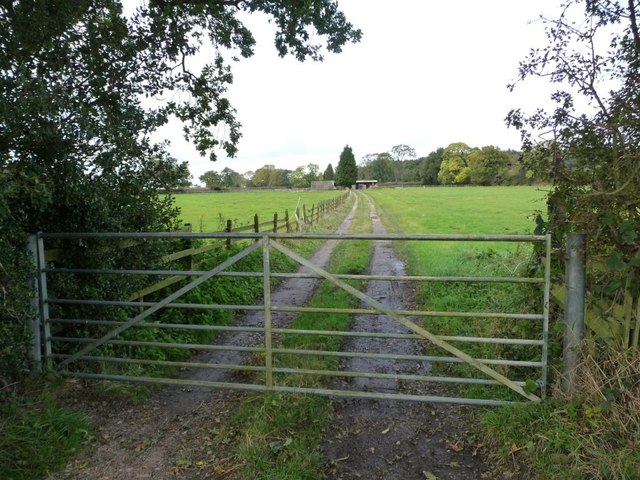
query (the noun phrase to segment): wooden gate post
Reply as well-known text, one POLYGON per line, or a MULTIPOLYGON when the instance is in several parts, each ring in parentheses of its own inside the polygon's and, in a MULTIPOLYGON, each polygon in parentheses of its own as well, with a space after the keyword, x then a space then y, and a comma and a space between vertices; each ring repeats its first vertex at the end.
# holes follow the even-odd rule
POLYGON ((576 370, 581 359, 580 352, 584 335, 585 284, 586 235, 582 233, 571 233, 567 235, 566 246, 566 252, 567 260, 565 274, 566 297, 564 323, 563 362, 563 392, 569 396, 574 390, 576 381, 576 370))

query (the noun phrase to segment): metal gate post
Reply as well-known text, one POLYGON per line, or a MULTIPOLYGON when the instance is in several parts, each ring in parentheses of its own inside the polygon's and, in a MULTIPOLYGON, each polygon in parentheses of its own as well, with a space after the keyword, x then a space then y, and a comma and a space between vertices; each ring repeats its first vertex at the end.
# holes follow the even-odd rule
POLYGON ((264 328, 265 360, 265 384, 268 390, 273 388, 273 370, 272 347, 271 304, 270 273, 270 239, 268 235, 263 235, 263 278, 264 312, 264 328))
POLYGON ((565 274, 566 302, 565 307, 563 357, 563 390, 565 394, 569 395, 573 392, 576 381, 576 370, 580 360, 580 350, 584 334, 585 283, 585 256, 586 235, 581 233, 572 233, 567 236, 566 247, 567 260, 565 274))
POLYGON ((43 366, 48 369, 52 351, 51 344, 50 317, 49 312, 48 293, 47 278, 45 270, 46 264, 44 245, 44 240, 40 234, 38 234, 38 260, 40 297, 41 321, 43 338, 42 338, 44 350, 43 366))
POLYGON ((551 271, 551 261, 552 239, 551 234, 547 233, 545 241, 544 278, 543 311, 544 318, 543 323, 542 367, 541 378, 541 393, 542 399, 546 397, 548 378, 548 355, 550 308, 551 271))
POLYGON ((32 336, 32 347, 30 352, 31 368, 31 374, 36 375, 42 373, 42 357, 41 353, 42 349, 41 340, 41 326, 42 318, 40 306, 40 300, 41 294, 39 286, 39 282, 40 268, 38 256, 38 239, 36 235, 29 235, 28 239, 27 248, 35 269, 34 273, 29 286, 33 289, 34 295, 32 299, 32 308, 37 315, 28 319, 28 326, 32 336))

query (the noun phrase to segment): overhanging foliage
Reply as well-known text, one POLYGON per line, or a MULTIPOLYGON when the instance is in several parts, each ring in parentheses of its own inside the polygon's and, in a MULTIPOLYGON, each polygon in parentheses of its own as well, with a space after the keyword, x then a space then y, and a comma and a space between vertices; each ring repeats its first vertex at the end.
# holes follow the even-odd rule
POLYGON ((630 307, 637 308, 640 284, 640 130, 640 37, 637 12, 640 5, 636 0, 568 0, 563 5, 559 18, 542 18, 548 41, 545 47, 531 50, 529 56, 520 64, 519 79, 542 76, 558 89, 550 96, 556 105, 552 111, 539 110, 526 114, 520 110, 512 110, 507 117, 508 124, 521 130, 527 166, 538 176, 546 178, 552 185, 549 201, 549 228, 560 241, 568 231, 584 231, 589 233, 588 247, 590 258, 606 268, 595 274, 592 290, 615 301, 617 296, 632 296, 630 307))

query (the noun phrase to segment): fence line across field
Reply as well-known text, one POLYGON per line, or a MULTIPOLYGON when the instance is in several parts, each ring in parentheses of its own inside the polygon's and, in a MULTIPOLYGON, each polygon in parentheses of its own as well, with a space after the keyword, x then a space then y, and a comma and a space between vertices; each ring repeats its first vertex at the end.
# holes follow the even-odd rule
MULTIPOLYGON (((182 237, 175 237, 179 232, 171 232, 172 236, 163 238, 182 238, 187 240, 198 239, 225 239, 224 243, 210 244, 197 248, 188 248, 164 257, 165 263, 181 258, 197 255, 225 245, 229 246, 232 239, 245 239, 242 235, 238 236, 229 234, 248 232, 256 234, 267 231, 276 233, 283 230, 287 232, 302 231, 315 224, 321 219, 342 205, 349 197, 349 191, 336 197, 320 201, 316 204, 312 204, 309 215, 306 214, 306 205, 302 204, 302 214, 298 203, 294 211, 294 220, 290 219, 288 208, 281 214, 275 212, 272 219, 261 223, 258 214, 254 214, 253 223, 235 227, 233 219, 226 219, 225 224, 225 229, 217 232, 192 232, 192 224, 186 224, 182 232, 189 235, 182 237)), ((137 245, 135 239, 152 238, 147 236, 134 235, 125 237, 118 237, 129 240, 118 245, 119 248, 129 248, 137 245)), ((53 261, 58 259, 63 251, 59 249, 49 249, 44 252, 46 261, 53 261)), ((91 235, 82 234, 77 238, 96 238, 91 235)), ((99 238, 111 238, 102 236, 99 238)))

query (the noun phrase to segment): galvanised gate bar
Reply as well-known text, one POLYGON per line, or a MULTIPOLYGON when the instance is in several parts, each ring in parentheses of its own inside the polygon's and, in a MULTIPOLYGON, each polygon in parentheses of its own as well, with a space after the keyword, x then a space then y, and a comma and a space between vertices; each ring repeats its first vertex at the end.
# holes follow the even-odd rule
MULTIPOLYGON (((514 402, 499 399, 433 395, 426 386, 415 393, 377 391, 334 387, 335 381, 322 388, 293 384, 285 379, 291 376, 386 379, 424 384, 472 384, 503 387, 517 394, 518 399, 539 402, 547 387, 551 235, 343 234, 291 233, 173 233, 43 233, 30 237, 30 249, 37 266, 37 307, 40 313, 40 324, 32 325, 35 341, 33 356, 36 363, 54 369, 63 375, 81 378, 264 391, 307 393, 337 396, 459 403, 481 405, 498 405, 514 402), (292 243, 311 239, 348 241, 359 240, 406 242, 506 242, 542 244, 542 275, 532 277, 510 276, 389 276, 333 274, 309 262, 289 247, 292 243), (535 313, 408 310, 393 309, 353 287, 350 280, 402 282, 506 283, 539 285, 539 311, 535 313), (93 240, 133 246, 136 242, 197 240, 205 244, 166 255, 167 261, 175 261, 213 248, 215 243, 242 242, 244 248, 208 270, 170 268, 153 269, 67 268, 47 260, 46 242, 57 241, 89 242, 93 240), (147 302, 141 294, 122 299, 60 298, 48 293, 47 283, 55 275, 106 275, 185 279, 163 298, 147 302), (381 361, 420 362, 430 365, 445 364, 469 364, 476 375, 460 376, 362 371, 287 368, 279 367, 276 358, 281 355, 376 359, 381 361), (404 353, 336 351, 284 348, 279 340, 289 334, 421 340, 427 351, 435 347, 446 355, 409 355, 404 353), (272 279, 319 278, 332 283, 360 300, 364 308, 338 308, 280 305, 271 303, 272 279), (403 333, 367 331, 332 331, 321 329, 295 329, 272 323, 272 316, 284 313, 302 313, 388 316, 404 327, 403 333), (223 277, 262 278, 262 304, 253 305, 182 303, 178 300, 190 291, 223 277), (423 319, 429 317, 457 318, 498 322, 535 322, 536 338, 504 338, 484 336, 444 336, 425 328, 423 319), (154 320, 155 312, 174 309, 258 312, 258 323, 243 325, 242 316, 228 325, 181 323, 154 320), (122 335, 132 329, 152 329, 154 333, 166 329, 216 332, 211 343, 166 342, 151 338, 140 340, 122 339, 122 335), (476 358, 465 351, 464 344, 492 344, 536 349, 535 359, 476 358), (196 355, 185 361, 167 361, 131 354, 140 348, 177 349, 209 354, 204 362, 196 355), (117 309, 124 318, 106 320, 101 318, 66 318, 60 314, 68 306, 117 309), (271 254, 274 250, 294 260, 306 269, 288 273, 271 271, 271 254), (236 262, 261 249, 263 271, 228 271, 236 262), (510 379, 503 372, 505 367, 534 370, 537 389, 531 389, 531 377, 510 379), (179 369, 205 371, 246 372, 241 376, 208 376, 180 375, 179 369), (219 344, 218 340, 241 334, 260 338, 256 344, 219 344), (144 370, 118 369, 113 365, 148 366, 158 369, 153 375, 145 375, 144 370), (225 357, 234 359, 233 363, 218 361, 216 352, 227 352, 225 357), (175 374, 158 376, 158 370, 175 374)), ((157 295, 164 285, 162 281, 146 289, 147 295, 157 295)))

